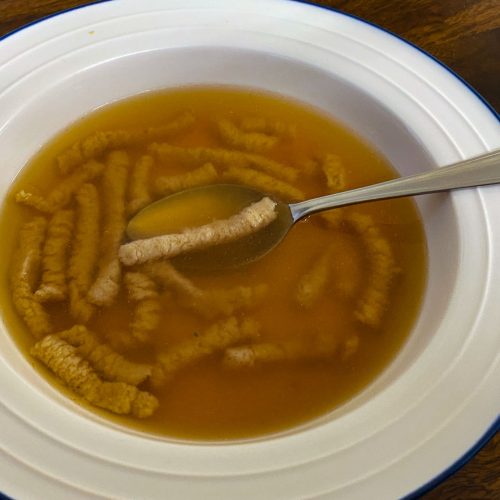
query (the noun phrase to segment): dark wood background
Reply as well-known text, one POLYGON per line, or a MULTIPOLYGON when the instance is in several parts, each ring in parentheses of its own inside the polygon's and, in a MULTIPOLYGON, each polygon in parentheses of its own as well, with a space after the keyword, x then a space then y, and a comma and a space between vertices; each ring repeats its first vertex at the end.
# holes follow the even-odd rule
MULTIPOLYGON (((363 18, 399 35, 424 49, 442 61, 467 81, 499 112, 500 108, 500 0, 314 0, 310 2, 331 7, 363 18)), ((427 500, 487 499, 500 499, 500 434, 496 434, 470 462, 431 491, 422 496, 427 500)), ((61 10, 92 3, 87 0, 0 0, 0 36, 27 23, 61 10)))

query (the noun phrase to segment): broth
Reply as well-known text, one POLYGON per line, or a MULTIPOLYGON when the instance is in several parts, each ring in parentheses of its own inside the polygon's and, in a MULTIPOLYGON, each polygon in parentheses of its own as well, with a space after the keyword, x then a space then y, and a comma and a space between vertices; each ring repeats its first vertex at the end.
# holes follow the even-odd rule
MULTIPOLYGON (((170 437, 218 440, 255 437, 288 429, 331 411, 361 391, 389 364, 405 341, 418 313, 424 291, 426 274, 426 247, 423 227, 412 199, 398 199, 339 209, 332 215, 315 215, 297 224, 281 244, 263 259, 237 269, 202 273, 174 267, 179 285, 149 279, 146 317, 154 321, 148 331, 133 333, 139 300, 126 291, 135 276, 128 276, 109 305, 92 307, 92 315, 84 320, 68 307, 68 300, 41 303, 50 320, 50 330, 38 332, 38 338, 84 323, 97 339, 133 362, 154 366, 153 374, 137 385, 141 391, 153 394, 160 404, 150 417, 119 416, 91 405, 59 380, 41 363, 34 363, 38 371, 62 391, 99 415, 134 429, 170 437), (234 320, 240 328, 248 320, 257 329, 250 335, 204 351, 171 372, 167 365, 183 343, 200 347, 211 325, 234 320), (228 299, 221 291, 246 287, 238 299, 228 299)), ((18 191, 42 195, 44 203, 63 180, 84 168, 79 164, 68 168, 71 172, 60 173, 55 160, 74 144, 98 131, 119 130, 131 131, 152 130, 118 146, 128 176, 127 221, 139 207, 183 186, 179 176, 211 164, 215 172, 196 182, 250 182, 234 173, 213 150, 247 151, 248 160, 234 160, 240 170, 263 172, 262 157, 285 166, 286 173, 265 171, 273 183, 270 190, 286 201, 319 196, 339 189, 349 189, 395 177, 395 172, 383 157, 353 133, 316 110, 278 96, 242 89, 218 87, 196 87, 143 94, 99 109, 58 134, 22 171, 6 199, 0 221, 4 242, 1 261, 1 308, 7 328, 28 358, 36 340, 14 307, 10 280, 22 225, 40 215, 49 220, 53 215, 15 202, 18 191), (140 178, 136 164, 149 154, 145 198, 132 205, 131 182, 140 178), (153 129, 187 114, 195 120, 158 138, 153 129), (163 183, 157 178, 177 176, 163 183)), ((107 185, 102 171, 86 181, 96 186, 101 214, 98 221, 99 241, 111 238, 102 231, 113 205, 109 198, 116 182, 107 185)), ((65 273, 77 250, 72 230, 65 258, 65 273)), ((80 212, 82 203, 72 195, 62 209, 80 212)), ((109 150, 98 149, 95 159, 109 167, 109 150)), ((148 276, 147 269, 122 267, 122 274, 130 272, 148 276)), ((32 292, 38 289, 40 276, 38 271, 29 285, 32 292)), ((97 263, 92 261, 90 270, 92 283, 97 277, 97 263)), ((109 250, 99 247, 99 258, 109 250)), ((76 355, 86 358, 77 348, 76 355)))

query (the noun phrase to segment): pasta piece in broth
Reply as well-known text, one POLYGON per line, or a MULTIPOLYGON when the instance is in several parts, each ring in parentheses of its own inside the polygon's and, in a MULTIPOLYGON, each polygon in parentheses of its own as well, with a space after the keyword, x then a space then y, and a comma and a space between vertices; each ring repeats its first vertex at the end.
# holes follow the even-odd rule
POLYGON ((143 155, 136 161, 132 171, 128 189, 128 194, 127 215, 133 215, 149 204, 152 200, 150 189, 150 177, 152 168, 154 164, 153 158, 149 155, 143 155))
POLYGON ((127 415, 143 418, 150 416, 158 408, 158 400, 152 394, 138 390, 135 386, 120 382, 106 382, 100 379, 96 372, 92 369, 89 363, 78 354, 78 349, 56 335, 48 335, 32 347, 31 354, 45 365, 72 390, 93 405, 100 407, 118 414, 127 415))
POLYGON ((100 211, 98 194, 94 184, 84 184, 76 195, 77 205, 77 213, 75 233, 73 241, 68 273, 69 285, 70 312, 74 319, 82 323, 86 323, 94 313, 94 306, 88 302, 87 295, 96 267, 99 243, 99 231, 100 211))
POLYGON ((45 235, 47 224, 45 217, 37 217, 21 226, 19 246, 14 263, 11 278, 11 283, 14 306, 35 338, 40 338, 49 333, 52 329, 50 318, 43 306, 35 299, 33 291, 39 276, 41 257, 41 250, 45 235))
POLYGON ((152 383, 156 386, 162 385, 179 370, 201 358, 222 350, 233 344, 254 338, 259 334, 259 326, 257 322, 247 318, 239 322, 235 317, 230 317, 214 324, 198 336, 175 345, 170 350, 160 354, 158 358, 158 363, 154 369, 152 377, 152 383))
POLYGON ((217 121, 217 126, 220 136, 227 145, 236 149, 241 149, 250 152, 262 153, 271 149, 278 141, 278 137, 258 132, 246 132, 240 129, 229 120, 225 119, 221 119, 217 121))
POLYGON ((150 277, 143 273, 135 272, 127 272, 124 278, 129 298, 134 304, 133 318, 130 326, 130 330, 132 337, 140 342, 146 342, 151 339, 151 335, 158 326, 160 321, 160 305, 158 289, 155 283, 150 277))
POLYGON ((63 301, 67 296, 67 290, 68 252, 74 226, 74 211, 70 210, 62 210, 55 213, 52 217, 48 225, 47 236, 43 250, 42 262, 43 266, 43 272, 41 282, 39 287, 35 294, 36 299, 41 302, 63 301))
POLYGON ((108 306, 112 304, 119 291, 121 280, 121 266, 118 256, 118 251, 124 236, 126 226, 125 215, 125 198, 130 161, 127 153, 120 151, 113 151, 109 156, 102 181, 103 201, 102 205, 103 217, 102 230, 100 240, 100 251, 98 263, 98 273, 95 281, 88 293, 88 301, 99 306, 108 306))
POLYGON ((116 382, 123 382, 135 386, 141 383, 151 375, 151 365, 135 363, 128 360, 112 349, 106 344, 101 342, 95 334, 82 325, 76 325, 69 329, 58 333, 59 337, 77 349, 78 354, 87 360, 95 371, 105 380, 116 382))
POLYGON ((59 155, 56 159, 60 172, 66 174, 72 172, 75 168, 89 160, 98 158, 108 150, 113 149, 117 149, 136 145, 146 141, 154 141, 174 136, 188 129, 194 124, 195 120, 194 113, 187 111, 182 113, 175 119, 163 126, 151 127, 144 130, 115 130, 95 132, 81 141, 79 141, 59 155))

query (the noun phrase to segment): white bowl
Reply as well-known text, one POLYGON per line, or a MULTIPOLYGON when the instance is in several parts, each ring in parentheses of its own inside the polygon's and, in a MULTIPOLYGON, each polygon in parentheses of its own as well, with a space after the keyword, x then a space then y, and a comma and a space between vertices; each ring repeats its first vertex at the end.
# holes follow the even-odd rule
MULTIPOLYGON (((157 439, 115 427, 73 404, 39 377, 14 344, 4 326, 0 332, 0 401, 2 490, 13 497, 88 498, 96 495, 116 498, 309 498, 313 497, 366 498, 397 498, 422 488, 471 450, 486 432, 498 428, 500 364, 500 264, 499 187, 490 187, 418 198, 429 242, 429 282, 422 311, 408 342, 391 366, 358 397, 320 420, 283 435, 244 443, 197 444, 157 439)), ((95 107, 147 90, 198 83, 243 85, 278 92, 317 106, 346 124, 381 151, 403 175, 429 169, 500 147, 500 124, 492 111, 454 75, 414 47, 370 25, 340 13, 286 0, 193 0, 150 0, 146 2, 123 0, 89 6, 53 17, 8 36, 0 44, 0 150, 2 154, 1 197, 26 161, 58 131, 95 107)))

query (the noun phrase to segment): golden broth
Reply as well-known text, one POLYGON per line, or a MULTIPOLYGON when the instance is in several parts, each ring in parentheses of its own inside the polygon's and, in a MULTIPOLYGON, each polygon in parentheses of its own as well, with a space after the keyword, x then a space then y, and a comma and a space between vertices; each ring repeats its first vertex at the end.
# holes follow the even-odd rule
MULTIPOLYGON (((181 369, 161 388, 150 388, 147 380, 140 387, 153 393, 161 403, 155 413, 146 419, 119 416, 92 407, 98 414, 135 429, 162 435, 191 439, 225 439, 253 437, 287 429, 324 414, 351 398, 375 378, 391 361, 405 340, 418 312, 424 289, 426 273, 426 247, 422 224, 412 199, 403 199, 372 203, 344 209, 343 215, 364 214, 370 216, 392 252, 398 271, 388 291, 388 305, 378 326, 371 327, 357 320, 353 313, 359 298, 372 279, 367 250, 363 245, 362 236, 343 224, 333 229, 318 215, 297 224, 277 248, 260 260, 240 269, 199 273, 185 271, 185 276, 201 289, 207 291, 237 286, 267 285, 268 293, 259 305, 235 312, 236 318, 254 318, 262 326, 258 342, 278 343, 290 338, 327 333, 339 339, 339 350, 327 358, 286 360, 257 363, 253 367, 229 368, 221 362, 223 352, 217 352, 181 369), (345 258, 338 254, 332 264, 332 275, 319 297, 309 309, 294 299, 299 281, 312 268, 335 238, 340 238, 345 248, 345 258), (344 279, 360 280, 357 296, 347 296, 336 289, 336 278, 341 275, 344 279), (360 339, 356 351, 348 356, 342 347, 348 338, 360 339), (358 264, 351 279, 346 274, 353 251, 358 264)), ((160 125, 186 109, 193 110, 196 120, 191 128, 168 139, 169 144, 185 147, 206 147, 229 148, 221 139, 213 122, 220 117, 236 122, 250 115, 297 126, 295 138, 283 138, 263 156, 293 167, 299 172, 298 179, 290 183, 301 189, 307 199, 328 193, 318 160, 331 152, 339 156, 346 175, 348 189, 393 178, 396 174, 384 158, 347 129, 315 110, 279 97, 242 89, 193 87, 145 94, 99 109, 62 132, 36 155, 18 177, 4 205, 0 223, 4 241, 0 263, 3 283, 0 302, 4 320, 17 343, 31 361, 29 351, 35 340, 13 307, 9 282, 9 272, 21 224, 34 216, 36 211, 16 203, 13 198, 20 189, 47 194, 62 178, 55 166, 55 158, 74 143, 98 130, 139 129, 160 125)), ((131 360, 155 363, 157 352, 166 352, 178 343, 197 336, 216 320, 203 318, 181 304, 174 293, 160 293, 160 324, 149 342, 132 350, 116 345, 116 335, 128 331, 134 309, 123 289, 112 306, 99 308, 87 324, 88 328, 131 360)), ((69 313, 66 302, 45 305, 52 319, 54 332, 68 328, 76 323, 69 313)), ((180 174, 192 169, 175 162, 156 161, 151 172, 152 182, 160 176, 180 174)), ((125 149, 133 162, 148 149, 148 141, 125 149)), ((35 367, 59 388, 64 386, 38 362, 35 367)), ((90 408, 82 399, 72 393, 71 397, 90 408)), ((101 192, 101 203, 105 209, 104 196, 101 192)))

